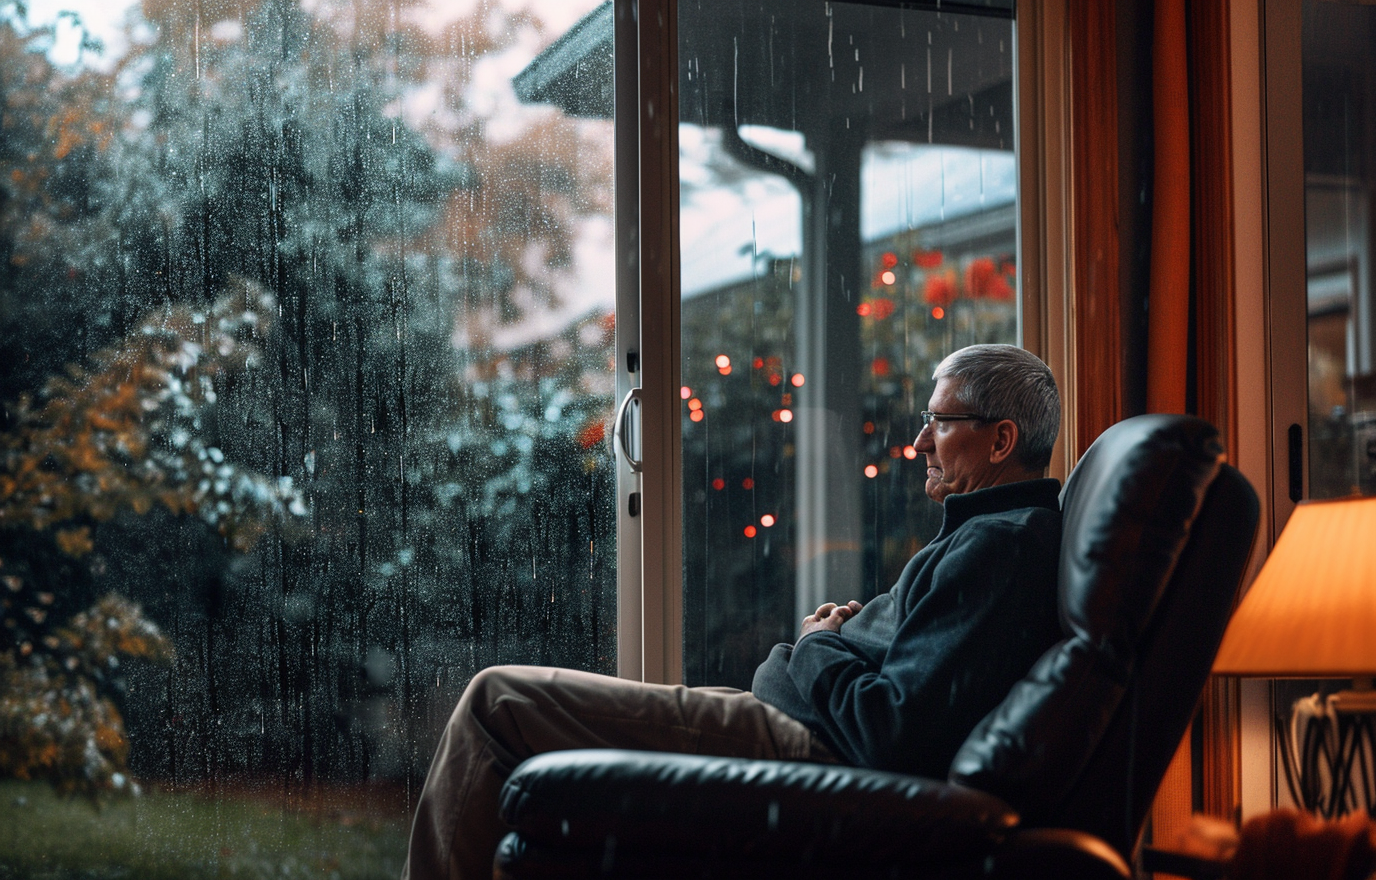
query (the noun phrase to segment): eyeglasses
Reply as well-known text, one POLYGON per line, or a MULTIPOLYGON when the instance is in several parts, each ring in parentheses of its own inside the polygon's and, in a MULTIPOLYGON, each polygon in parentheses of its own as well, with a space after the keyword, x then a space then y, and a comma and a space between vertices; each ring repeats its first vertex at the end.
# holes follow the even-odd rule
POLYGON ((972 421, 990 422, 995 420, 976 414, 964 413, 952 414, 924 411, 920 413, 924 429, 931 427, 933 422, 972 421))

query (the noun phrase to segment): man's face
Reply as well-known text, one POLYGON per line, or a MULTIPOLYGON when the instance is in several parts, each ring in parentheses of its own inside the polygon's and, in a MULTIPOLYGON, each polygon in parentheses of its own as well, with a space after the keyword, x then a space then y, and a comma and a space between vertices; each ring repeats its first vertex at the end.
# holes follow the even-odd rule
MULTIPOLYGON (((942 421, 938 419, 922 430, 914 443, 915 449, 926 456, 927 466, 926 494, 934 501, 941 504, 950 495, 967 493, 999 483, 1000 468, 991 458, 997 435, 994 423, 977 421, 942 421)), ((955 395, 956 381, 942 377, 937 384, 926 408, 936 414, 969 414, 969 409, 958 402, 955 395)))

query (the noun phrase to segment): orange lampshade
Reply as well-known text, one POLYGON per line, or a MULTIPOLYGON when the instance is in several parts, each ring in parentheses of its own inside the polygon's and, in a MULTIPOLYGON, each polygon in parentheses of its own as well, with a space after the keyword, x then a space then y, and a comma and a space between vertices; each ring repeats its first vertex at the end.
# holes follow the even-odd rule
POLYGON ((1376 497, 1302 503, 1296 507, 1260 573, 1231 619, 1213 668, 1215 674, 1279 678, 1288 677, 1352 678, 1376 674, 1376 497))

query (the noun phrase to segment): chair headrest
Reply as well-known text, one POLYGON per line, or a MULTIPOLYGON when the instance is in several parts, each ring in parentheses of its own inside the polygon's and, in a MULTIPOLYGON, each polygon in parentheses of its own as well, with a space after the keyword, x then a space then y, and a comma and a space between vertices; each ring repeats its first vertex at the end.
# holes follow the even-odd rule
POLYGON ((1216 428, 1201 419, 1176 415, 1147 415, 1128 419, 1109 428, 1095 441, 1072 472, 1062 491, 1063 532, 1058 579, 1062 623, 1069 633, 1108 653, 1106 659, 1130 664, 1131 655, 1186 542, 1205 495, 1225 455, 1216 428))

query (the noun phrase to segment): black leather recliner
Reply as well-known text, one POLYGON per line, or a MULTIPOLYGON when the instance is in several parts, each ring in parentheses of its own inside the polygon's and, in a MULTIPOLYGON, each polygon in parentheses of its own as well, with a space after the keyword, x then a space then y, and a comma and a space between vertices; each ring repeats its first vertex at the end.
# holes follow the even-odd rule
POLYGON ((538 756, 520 765, 502 793, 501 814, 514 829, 496 853, 496 874, 516 880, 551 877, 1125 877, 1153 796, 1191 720, 1242 579, 1259 520, 1257 497, 1245 479, 1224 461, 1216 429, 1195 417, 1152 415, 1128 419, 1105 432, 1084 455, 1062 490, 1064 529, 1059 572, 1059 599, 1064 636, 964 742, 945 782, 842 766, 606 750, 565 751, 538 756))

